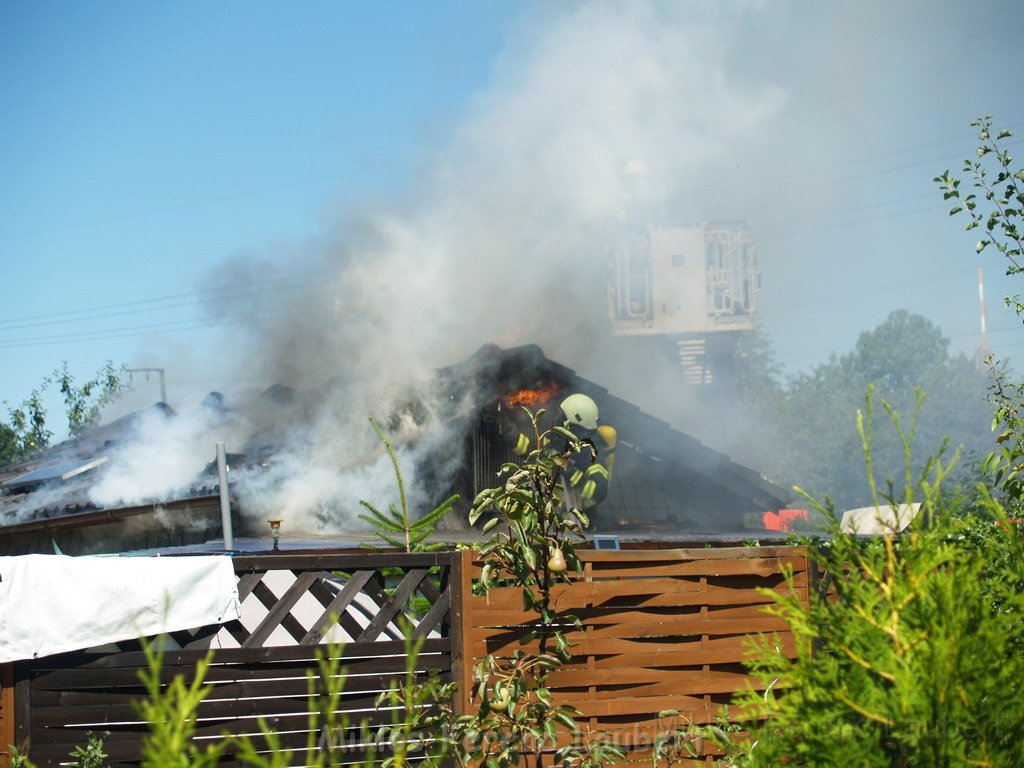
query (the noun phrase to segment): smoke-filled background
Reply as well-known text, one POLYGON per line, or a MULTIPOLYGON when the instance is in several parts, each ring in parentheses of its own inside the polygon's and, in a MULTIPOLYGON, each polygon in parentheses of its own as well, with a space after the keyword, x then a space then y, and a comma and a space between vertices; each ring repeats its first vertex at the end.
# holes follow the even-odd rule
MULTIPOLYGON (((464 359, 484 343, 539 344, 547 355, 715 447, 743 456, 751 428, 728 402, 695 403, 672 360, 608 334, 606 268, 610 238, 623 222, 684 227, 708 220, 750 220, 764 277, 759 315, 784 368, 790 374, 850 348, 858 335, 901 307, 929 317, 964 352, 978 346, 978 305, 972 242, 949 220, 931 178, 972 152, 971 118, 991 111, 1006 126, 1024 121, 1019 96, 1020 46, 1013 37, 1022 13, 1013 2, 952 3, 790 2, 497 4, 485 10, 462 4, 371 11, 329 6, 148 9, 107 6, 82 29, 65 7, 5 6, 0 81, 16 108, 0 119, 1 173, 0 251, 10 298, 0 315, 0 348, 9 363, 0 398, 16 403, 61 359, 91 370, 105 359, 165 368, 176 424, 145 423, 129 455, 113 459, 97 501, 157 496, 210 462, 215 439, 250 451, 271 443, 289 448, 251 487, 250 504, 345 521, 332 499, 386 498, 393 479, 366 418, 391 415, 414 397, 429 411, 432 371, 464 359), (261 393, 276 383, 297 391, 287 404, 261 393), (199 405, 213 389, 226 394, 227 411, 199 405), (164 471, 142 473, 139 462, 155 461, 164 471), (110 207, 82 205, 93 194, 110 207)), ((423 455, 450 440, 441 421, 429 418, 397 429, 423 455)), ((990 345, 1012 358, 1016 323, 1008 316, 991 322, 990 345)), ((987 272, 991 304, 1012 287, 993 258, 987 272)), ((140 378, 120 413, 155 402, 154 390, 140 378)))

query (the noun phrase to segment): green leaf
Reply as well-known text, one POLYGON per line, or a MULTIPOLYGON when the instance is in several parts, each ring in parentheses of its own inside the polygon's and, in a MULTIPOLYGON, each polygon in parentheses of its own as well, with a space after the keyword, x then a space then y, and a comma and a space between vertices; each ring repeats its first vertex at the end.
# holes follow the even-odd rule
POLYGON ((554 426, 552 431, 568 440, 572 444, 579 442, 579 437, 569 429, 561 426, 554 426))
POLYGON ((560 723, 564 726, 571 732, 575 732, 577 727, 576 723, 568 713, 559 709, 552 712, 552 718, 560 723))
POLYGON ((551 743, 555 743, 557 740, 557 730, 555 724, 550 720, 545 720, 544 725, 544 732, 547 740, 551 743))
POLYGON ((516 544, 525 549, 532 549, 528 542, 525 530, 521 521, 516 521, 512 523, 511 528, 516 544))
POLYGON ((537 553, 534 548, 524 541, 524 545, 521 554, 526 566, 531 570, 536 570, 537 566, 537 553))
POLYGON ((473 507, 481 506, 487 503, 498 493, 498 489, 494 488, 489 488, 481 491, 475 498, 472 504, 473 507))

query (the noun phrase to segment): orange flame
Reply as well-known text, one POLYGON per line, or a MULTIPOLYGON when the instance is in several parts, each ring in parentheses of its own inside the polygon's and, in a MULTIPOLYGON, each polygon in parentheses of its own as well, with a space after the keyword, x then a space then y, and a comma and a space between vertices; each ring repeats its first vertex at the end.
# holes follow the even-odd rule
POLYGON ((777 513, 769 511, 764 513, 762 518, 762 522, 765 529, 776 531, 792 531, 794 522, 808 520, 808 514, 807 510, 801 509, 780 509, 777 513))
POLYGON ((534 389, 523 389, 506 396, 505 400, 509 407, 525 406, 532 407, 548 402, 554 398, 559 394, 560 390, 559 386, 554 383, 550 383, 534 389))

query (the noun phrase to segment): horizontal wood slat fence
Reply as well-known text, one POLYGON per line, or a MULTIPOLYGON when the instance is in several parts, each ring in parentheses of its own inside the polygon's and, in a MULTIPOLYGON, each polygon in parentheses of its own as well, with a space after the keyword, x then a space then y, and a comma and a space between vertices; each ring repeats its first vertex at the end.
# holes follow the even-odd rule
MULTIPOLYGON (((319 674, 314 651, 338 640, 347 677, 339 709, 351 720, 352 730, 342 735, 358 742, 356 725, 365 718, 371 725, 390 723, 390 713, 375 711, 375 698, 406 672, 407 658, 399 626, 404 616, 425 640, 415 668, 419 680, 435 671, 460 683, 456 707, 470 711, 473 668, 484 656, 512 654, 534 617, 524 611, 518 587, 494 588, 487 597, 471 595, 471 583, 478 570, 471 551, 427 554, 359 553, 253 555, 234 558, 243 619, 172 635, 163 660, 162 683, 179 674, 190 681, 198 661, 213 649, 207 680, 214 690, 199 707, 198 740, 258 732, 258 717, 281 734, 282 748, 301 750, 308 740, 307 673, 319 674)), ((580 618, 584 629, 569 633, 574 659, 553 674, 555 700, 571 703, 584 714, 583 724, 607 731, 637 759, 645 759, 660 727, 657 712, 673 708, 696 723, 709 722, 734 693, 750 684, 742 665, 747 634, 778 631, 784 648, 792 652, 792 640, 782 623, 762 611, 771 598, 759 590, 787 590, 784 573, 789 571, 801 599, 808 600, 809 574, 805 550, 795 547, 751 548, 580 552, 585 571, 555 589, 554 609, 580 618)), ((132 704, 146 695, 137 673, 147 665, 139 642, 132 642, 113 653, 70 653, 13 664, 14 700, 0 715, 0 734, 13 723, 14 743, 29 746, 29 755, 39 766, 56 766, 92 732, 102 737, 111 768, 138 767, 145 728, 132 704)), ((354 747, 353 760, 364 754, 354 747)))
MULTIPOLYGON (((793 640, 784 622, 763 612, 771 597, 760 590, 788 592, 786 573, 792 573, 792 586, 806 603, 809 580, 807 552, 803 547, 753 547, 749 548, 579 552, 585 571, 553 589, 553 609, 580 618, 583 629, 565 633, 573 644, 571 662, 551 674, 553 701, 577 707, 592 731, 602 730, 629 752, 630 760, 649 760, 653 740, 660 732, 683 722, 659 720, 658 712, 678 709, 682 718, 697 724, 711 722, 736 692, 757 683, 745 673, 743 663, 749 634, 778 633, 783 650, 793 656, 793 640)), ((518 648, 530 648, 518 641, 529 629, 534 616, 524 611, 519 587, 492 588, 487 597, 471 597, 463 616, 471 661, 463 671, 463 692, 471 693, 471 667, 485 656, 510 656, 518 648)), ((466 579, 479 575, 475 565, 463 570, 466 579)), ((472 706, 464 694, 463 706, 472 706)))

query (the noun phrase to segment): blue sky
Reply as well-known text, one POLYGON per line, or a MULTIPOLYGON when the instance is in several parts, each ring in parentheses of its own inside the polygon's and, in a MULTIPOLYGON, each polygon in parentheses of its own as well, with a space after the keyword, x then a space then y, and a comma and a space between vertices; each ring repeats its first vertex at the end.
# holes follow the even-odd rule
MULTIPOLYGON (((522 264, 549 264, 552 242, 589 230, 619 191, 610 170, 636 150, 653 170, 645 199, 666 223, 749 218, 760 250, 762 319, 781 361, 793 372, 849 350, 858 335, 903 306, 936 321, 958 350, 977 347, 977 266, 985 264, 991 347, 1009 359, 1021 354, 1021 324, 1000 307, 999 297, 1013 288, 996 257, 973 258, 973 239, 947 218, 931 178, 973 151, 972 117, 988 112, 1024 135, 1019 31, 1024 11, 1013 1, 939 2, 536 3, 506 2, 316 3, 310 2, 38 3, 9 0, 0 6, 0 261, 4 289, 0 312, 0 401, 18 402, 63 360, 82 378, 106 361, 167 368, 170 401, 245 382, 259 388, 306 366, 325 379, 331 371, 289 356, 317 334, 312 317, 288 325, 329 282, 337 323, 370 292, 381 304, 359 318, 386 317, 435 301, 447 311, 410 313, 388 326, 387 353, 365 364, 421 354, 427 364, 445 365, 504 332, 501 323, 479 322, 488 302, 463 304, 467 287, 447 293, 456 276, 475 276, 473 295, 508 294, 508 269, 486 269, 487 233, 532 232, 516 247, 536 249, 522 264), (376 257, 382 265, 377 284, 352 276, 376 257), (241 306, 261 313, 258 323, 237 313, 241 306), (406 259, 411 242, 425 256, 406 259), (552 227, 549 216, 579 226, 552 227)), ((581 372, 629 396, 627 375, 518 318, 509 318, 510 340, 535 341, 581 372)), ((328 349, 337 366, 353 365, 359 340, 311 344, 318 366, 328 349)), ((139 380, 140 400, 156 400, 155 383, 139 380)), ((358 339, 351 322, 337 335, 358 339)))
POLYGON ((401 188, 436 134, 443 134, 473 92, 486 84, 490 61, 522 9, 510 3, 404 3, 401 12, 383 13, 372 4, 296 3, 60 3, 49 5, 14 2, 0 6, 0 146, 0 179, 0 256, 6 288, 0 315, 0 342, 6 362, 0 399, 17 402, 63 359, 81 376, 88 376, 107 359, 130 364, 146 342, 145 327, 181 329, 182 344, 203 322, 192 294, 205 288, 208 269, 238 249, 313 234, 327 211, 401 188))

